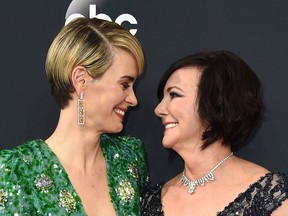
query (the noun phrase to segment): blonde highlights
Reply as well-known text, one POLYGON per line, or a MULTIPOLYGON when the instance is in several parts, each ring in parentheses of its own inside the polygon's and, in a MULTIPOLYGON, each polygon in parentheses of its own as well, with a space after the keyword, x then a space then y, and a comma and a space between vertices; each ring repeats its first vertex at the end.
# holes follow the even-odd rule
POLYGON ((144 55, 139 41, 127 30, 115 23, 95 18, 91 19, 85 18, 79 18, 69 23, 67 26, 63 27, 52 43, 49 49, 46 60, 46 72, 51 85, 52 93, 60 108, 64 108, 68 105, 71 98, 71 93, 75 91, 70 78, 73 68, 80 65, 86 68, 90 76, 94 79, 100 78, 108 69, 113 64, 114 49, 117 48, 124 49, 133 55, 138 67, 138 74, 141 74, 144 66, 144 55))

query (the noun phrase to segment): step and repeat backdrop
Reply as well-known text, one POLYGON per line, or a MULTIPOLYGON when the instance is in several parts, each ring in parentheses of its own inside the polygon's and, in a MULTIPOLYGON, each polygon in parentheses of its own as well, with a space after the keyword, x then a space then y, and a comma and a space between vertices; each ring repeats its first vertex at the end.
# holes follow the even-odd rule
POLYGON ((254 0, 203 0, 199 1, 191 0, 170 1, 162 0, 148 0, 144 1, 126 0, 60 0, 44 1, 31 0, 29 1, 1 1, 0 18, 1 27, 0 42, 1 81, 0 88, 1 99, 0 110, 0 148, 12 148, 28 140, 35 139, 46 139, 53 131, 56 126, 59 110, 50 93, 50 88, 46 77, 44 64, 48 47, 60 29, 66 22, 77 17, 97 17, 114 21, 126 27, 139 39, 143 46, 146 58, 145 70, 143 75, 137 80, 135 90, 138 97, 139 105, 129 113, 123 134, 127 134, 140 138, 144 143, 148 159, 152 183, 166 180, 183 169, 182 161, 176 156, 162 147, 163 126, 154 114, 153 110, 157 104, 156 91, 159 78, 171 62, 185 55, 199 51, 225 49, 233 51, 242 57, 256 72, 264 86, 264 101, 266 106, 265 119, 262 125, 252 139, 236 152, 237 156, 253 161, 274 171, 288 172, 288 140, 287 136, 288 126, 288 63, 288 1, 254 0))

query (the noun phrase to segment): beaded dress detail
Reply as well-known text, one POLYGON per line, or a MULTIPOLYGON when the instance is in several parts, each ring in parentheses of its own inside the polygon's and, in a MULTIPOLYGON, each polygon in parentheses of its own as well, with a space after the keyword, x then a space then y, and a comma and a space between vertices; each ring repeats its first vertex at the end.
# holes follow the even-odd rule
MULTIPOLYGON (((0 151, 0 215, 6 216, 11 215, 20 216, 34 216, 75 215, 79 216, 86 215, 80 199, 70 181, 67 174, 56 156, 44 141, 40 140, 33 140, 25 143, 11 150, 4 150, 0 151)), ((141 141, 132 137, 114 137, 106 135, 102 135, 101 140, 101 145, 106 161, 111 200, 118 215, 140 215, 140 199, 139 194, 143 190, 147 183, 147 172, 146 161, 143 147, 141 141)))
MULTIPOLYGON (((284 200, 288 199, 288 179, 287 175, 279 173, 268 173, 253 184, 244 192, 239 194, 237 198, 226 206, 223 211, 216 213, 215 211, 215 215, 220 216, 269 216, 275 210, 279 207, 284 200)), ((142 196, 142 216, 163 216, 164 214, 161 201, 161 191, 164 183, 162 183, 148 189, 142 196)))

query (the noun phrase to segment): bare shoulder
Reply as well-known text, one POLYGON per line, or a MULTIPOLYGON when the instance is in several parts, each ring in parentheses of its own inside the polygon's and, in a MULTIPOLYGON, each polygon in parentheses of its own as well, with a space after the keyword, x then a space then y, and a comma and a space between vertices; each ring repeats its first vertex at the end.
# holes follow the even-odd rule
POLYGON ((246 176, 246 178, 252 180, 257 180, 265 175, 270 172, 269 170, 264 167, 257 164, 253 162, 237 157, 235 157, 234 160, 234 166, 236 166, 239 168, 235 169, 235 172, 239 172, 237 173, 242 176, 246 176), (247 178, 248 177, 250 178, 247 178))

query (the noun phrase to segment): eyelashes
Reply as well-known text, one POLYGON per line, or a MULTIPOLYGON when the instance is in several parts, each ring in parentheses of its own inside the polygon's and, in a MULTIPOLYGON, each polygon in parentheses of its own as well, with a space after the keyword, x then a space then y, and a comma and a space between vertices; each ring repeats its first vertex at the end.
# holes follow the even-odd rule
POLYGON ((121 84, 123 88, 123 90, 129 89, 128 88, 131 86, 127 83, 123 83, 121 84))
POLYGON ((173 99, 178 97, 182 97, 183 96, 178 93, 173 91, 170 91, 169 94, 170 98, 173 99))

